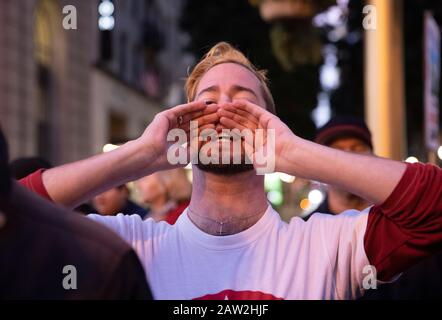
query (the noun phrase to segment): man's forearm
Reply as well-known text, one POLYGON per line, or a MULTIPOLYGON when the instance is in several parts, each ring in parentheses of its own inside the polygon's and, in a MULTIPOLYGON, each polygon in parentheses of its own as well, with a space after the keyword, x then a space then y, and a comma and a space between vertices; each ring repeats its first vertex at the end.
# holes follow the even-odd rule
POLYGON ((337 186, 362 197, 375 204, 379 204, 385 201, 392 192, 405 172, 406 164, 400 162, 367 155, 361 155, 342 151, 322 146, 309 141, 297 138, 297 139, 286 160, 290 163, 288 173, 311 180, 319 181, 337 186))
POLYGON ((162 111, 156 115, 152 122, 140 137, 109 153, 96 156, 92 158, 49 170, 43 173, 43 184, 52 200, 67 206, 73 207, 108 189, 139 178, 159 170, 172 169, 171 164, 167 162, 168 134, 174 129, 189 130, 190 121, 197 121, 201 127, 218 121, 219 117, 216 112, 219 108, 215 105, 209 106, 203 101, 195 101, 162 111))
POLYGON ((98 155, 88 159, 76 162, 48 170, 43 173, 43 183, 48 193, 53 201, 72 208, 84 202, 89 200, 96 195, 106 190, 149 174, 155 170, 147 164, 151 163, 149 157, 149 153, 142 149, 145 147, 138 141, 132 141, 111 152, 98 155))

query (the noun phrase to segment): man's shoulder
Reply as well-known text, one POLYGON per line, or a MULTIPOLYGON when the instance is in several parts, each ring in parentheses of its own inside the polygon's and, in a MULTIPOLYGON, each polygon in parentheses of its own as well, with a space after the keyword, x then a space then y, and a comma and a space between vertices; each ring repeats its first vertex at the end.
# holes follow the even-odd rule
MULTIPOLYGON (((60 298, 64 297, 81 298, 126 297, 125 286, 136 287, 136 283, 145 279, 142 267, 130 246, 108 229, 92 221, 81 215, 49 202, 30 192, 18 187, 14 189, 13 196, 4 210, 7 216, 7 222, 2 230, 2 238, 0 244, 2 255, 0 260, 6 271, 5 274, 30 274, 39 275, 28 283, 15 283, 10 281, 4 286, 16 291, 6 292, 6 296, 31 298, 36 297, 43 298, 60 298), (78 277, 78 290, 72 291, 65 291, 61 282, 63 274, 74 272, 78 277), (32 261, 32 267, 30 270, 28 261, 32 261), (17 252, 25 253, 17 256, 17 252)), ((4 281, 8 281, 7 276, 4 281)))
POLYGON ((164 239, 176 230, 176 226, 163 221, 157 222, 152 218, 148 218, 144 220, 137 214, 127 215, 123 214, 119 214, 115 216, 103 216, 96 214, 89 214, 87 218, 106 227, 117 234, 129 244, 133 246, 136 243, 144 242, 147 246, 150 240, 159 239, 164 239))
POLYGON ((311 234, 315 234, 319 236, 326 234, 343 231, 341 229, 360 227, 364 228, 368 218, 369 208, 367 210, 361 211, 350 209, 336 215, 328 213, 314 212, 308 215, 308 219, 297 217, 292 218, 289 224, 289 227, 304 230, 316 230, 311 234))

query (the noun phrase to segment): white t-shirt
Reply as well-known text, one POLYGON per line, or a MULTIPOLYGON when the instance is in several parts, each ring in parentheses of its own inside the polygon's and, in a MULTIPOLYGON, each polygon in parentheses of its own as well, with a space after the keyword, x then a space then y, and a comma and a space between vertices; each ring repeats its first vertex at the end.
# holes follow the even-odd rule
POLYGON ((280 215, 269 206, 262 218, 253 226, 238 234, 227 236, 214 236, 204 233, 191 222, 185 210, 174 226, 163 222, 156 223, 151 219, 143 221, 138 215, 126 216, 121 214, 113 218, 90 214, 90 218, 111 228, 129 243, 136 251, 145 269, 150 286, 156 299, 348 299, 360 297, 363 292, 363 281, 367 274, 363 267, 370 265, 364 249, 363 240, 367 223, 368 211, 361 212, 350 210, 336 216, 331 215, 315 214, 306 222, 296 217, 291 220, 289 224, 281 220, 280 215))

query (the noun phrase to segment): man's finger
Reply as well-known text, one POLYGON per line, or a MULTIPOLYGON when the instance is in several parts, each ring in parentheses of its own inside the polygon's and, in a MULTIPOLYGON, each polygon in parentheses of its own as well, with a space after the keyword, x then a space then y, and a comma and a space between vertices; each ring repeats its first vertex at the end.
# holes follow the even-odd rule
POLYGON ((216 113, 210 113, 212 114, 207 114, 199 117, 187 122, 183 123, 180 127, 181 128, 187 132, 191 129, 190 127, 191 123, 195 122, 198 129, 201 129, 201 127, 206 125, 211 124, 214 126, 219 120, 220 116, 216 113))
POLYGON ((175 126, 179 125, 180 121, 182 124, 184 121, 184 116, 187 114, 200 111, 207 107, 205 103, 202 101, 197 101, 193 102, 181 105, 175 107, 165 111, 164 113, 165 115, 169 120, 171 126, 175 126))
POLYGON ((208 106, 202 110, 189 113, 183 116, 182 123, 198 120, 198 118, 202 117, 206 115, 216 114, 218 110, 219 109, 217 105, 211 104, 213 105, 208 106))
POLYGON ((234 112, 226 109, 221 109, 217 112, 221 117, 225 117, 230 119, 241 125, 250 129, 254 130, 258 127, 258 123, 251 120, 250 117, 245 117, 234 112))
POLYGON ((232 103, 231 106, 247 112, 251 114, 259 120, 262 118, 260 117, 267 116, 272 115, 272 114, 263 108, 255 104, 254 104, 247 100, 240 100, 232 103))
POLYGON ((246 127, 242 124, 239 123, 228 117, 226 117, 222 116, 220 119, 220 123, 226 127, 228 129, 238 129, 241 131, 245 129, 249 129, 250 131, 250 128, 246 127))
POLYGON ((252 122, 256 124, 258 127, 259 121, 259 119, 257 118, 252 114, 251 113, 238 108, 235 106, 230 104, 228 105, 223 106, 223 108, 220 108, 218 112, 220 113, 225 110, 238 114, 238 115, 248 119, 252 122))

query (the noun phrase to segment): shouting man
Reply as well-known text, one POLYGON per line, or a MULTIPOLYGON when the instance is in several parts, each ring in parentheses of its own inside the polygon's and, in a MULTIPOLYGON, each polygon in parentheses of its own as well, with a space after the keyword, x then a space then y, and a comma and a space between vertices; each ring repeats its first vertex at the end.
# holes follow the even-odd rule
POLYGON ((256 69, 244 55, 226 43, 219 43, 210 50, 189 76, 186 86, 189 103, 159 113, 141 137, 112 152, 28 176, 22 183, 55 202, 72 207, 107 189, 161 170, 183 165, 182 161, 171 164, 170 158, 185 149, 188 161, 193 161, 193 190, 190 204, 174 226, 152 220, 142 221, 139 216, 106 217, 95 215, 89 217, 111 228, 133 246, 142 261, 155 298, 160 299, 350 299, 359 297, 366 289, 375 287, 376 281, 390 281, 413 264, 442 249, 442 172, 433 165, 409 164, 333 149, 307 141, 295 135, 275 114, 275 106, 263 72, 256 69), (294 217, 289 224, 283 222, 267 201, 264 186, 263 168, 334 185, 367 199, 373 206, 364 211, 349 210, 337 216, 316 214, 307 222, 294 217), (187 133, 189 144, 178 144, 169 139, 178 130, 187 133), (252 133, 253 137, 226 133, 227 129, 252 133), (207 161, 207 159, 224 160, 229 152, 231 161, 207 161), (194 143, 195 122, 200 135, 194 143), (239 151, 232 146, 240 139, 239 151), (264 149, 266 157, 258 156, 264 149))

